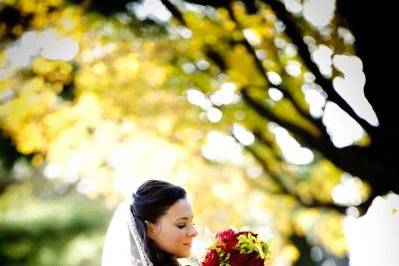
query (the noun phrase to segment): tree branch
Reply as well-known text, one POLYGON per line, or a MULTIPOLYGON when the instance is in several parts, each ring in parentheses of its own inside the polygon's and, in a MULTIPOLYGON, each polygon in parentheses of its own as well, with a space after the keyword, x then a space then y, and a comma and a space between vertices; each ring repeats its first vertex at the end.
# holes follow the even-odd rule
POLYGON ((259 129, 255 129, 257 130, 252 130, 252 132, 257 140, 262 144, 272 151, 273 155, 277 161, 283 161, 284 160, 282 156, 277 152, 273 146, 273 144, 263 136, 262 131, 259 129))
MULTIPOLYGON (((297 112, 311 124, 317 128, 323 138, 331 143, 331 140, 321 119, 318 119, 313 117, 306 111, 301 108, 298 103, 293 97, 291 93, 288 92, 280 86, 276 86, 282 93, 284 98, 288 100, 293 106, 297 112)), ((251 87, 257 87, 261 88, 263 87, 251 85, 251 87)))
MULTIPOLYGON (((306 208, 316 208, 331 209, 337 211, 338 213, 345 214, 347 207, 343 206, 336 205, 332 203, 322 203, 313 199, 312 203, 304 201, 298 193, 292 189, 288 188, 288 186, 283 182, 279 176, 274 173, 260 155, 250 146, 244 146, 247 151, 254 157, 264 170, 269 176, 279 187, 282 195, 288 195, 294 197, 300 205, 306 208)), ((234 139, 239 143, 238 139, 232 134, 231 134, 234 139)), ((280 194, 277 192, 273 192, 273 194, 280 194)))
POLYGON ((187 25, 183 16, 179 9, 173 4, 168 0, 161 0, 162 4, 172 13, 173 17, 175 17, 179 22, 185 26, 187 26, 187 25))
POLYGON ((206 6, 219 7, 224 7, 228 6, 231 1, 232 3, 232 0, 183 0, 186 2, 194 4, 206 6))
MULTIPOLYGON (((330 140, 329 136, 324 125, 321 120, 313 117, 306 111, 302 109, 294 98, 288 90, 280 85, 275 85, 275 87, 281 91, 284 97, 290 101, 298 113, 316 127, 317 127, 320 132, 326 139, 330 140)), ((250 44, 246 38, 243 38, 239 43, 241 43, 252 57, 259 72, 268 84, 272 84, 269 79, 267 75, 267 70, 257 56, 254 47, 250 44)), ((233 10, 231 6, 228 6, 227 9, 229 13, 230 17, 236 24, 238 28, 242 31, 241 26, 235 15, 233 10)))
MULTIPOLYGON (((276 15, 286 26, 286 32, 296 46, 299 48, 298 51, 307 68, 315 75, 316 81, 326 92, 330 100, 334 102, 347 113, 368 132, 372 135, 376 129, 365 120, 359 117, 353 109, 335 90, 331 81, 322 75, 316 63, 312 61, 309 49, 303 40, 302 36, 289 13, 285 8, 284 4, 277 0, 259 0, 271 7, 275 11, 276 15)), ((217 0, 213 1, 201 0, 184 0, 187 2, 195 4, 212 6, 215 7, 224 7, 229 10, 230 4, 235 1, 229 0, 217 0)))
POLYGON ((261 116, 269 120, 277 123, 281 126, 292 132, 295 135, 301 138, 304 143, 310 147, 317 148, 317 150, 321 146, 327 144, 322 139, 318 139, 311 134, 307 131, 300 127, 284 119, 279 117, 274 113, 268 109, 262 104, 257 101, 250 96, 246 88, 241 89, 241 95, 244 101, 250 106, 261 116))
POLYGON ((302 59, 309 70, 315 75, 316 79, 316 83, 320 85, 324 89, 328 96, 329 100, 334 102, 347 113, 368 132, 372 134, 376 129, 366 121, 358 116, 350 105, 337 93, 333 86, 332 82, 321 74, 320 70, 316 63, 311 59, 311 55, 307 44, 303 41, 303 37, 289 13, 286 9, 283 3, 277 0, 260 0, 268 5, 273 9, 277 16, 285 25, 286 29, 285 31, 292 41, 298 47, 298 51, 302 59))

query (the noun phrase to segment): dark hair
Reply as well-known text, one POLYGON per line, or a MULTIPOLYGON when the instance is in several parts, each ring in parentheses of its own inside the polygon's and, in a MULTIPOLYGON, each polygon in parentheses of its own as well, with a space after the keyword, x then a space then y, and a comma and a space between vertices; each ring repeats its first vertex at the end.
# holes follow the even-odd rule
POLYGON ((143 241, 146 251, 152 263, 156 266, 172 266, 179 265, 176 259, 169 253, 159 248, 156 244, 147 234, 147 225, 144 221, 148 221, 155 224, 159 218, 164 215, 171 206, 179 200, 186 198, 186 191, 180 187, 164 181, 156 180, 148 180, 137 189, 136 193, 132 195, 133 199, 133 202, 130 207, 132 213, 140 236, 143 241))

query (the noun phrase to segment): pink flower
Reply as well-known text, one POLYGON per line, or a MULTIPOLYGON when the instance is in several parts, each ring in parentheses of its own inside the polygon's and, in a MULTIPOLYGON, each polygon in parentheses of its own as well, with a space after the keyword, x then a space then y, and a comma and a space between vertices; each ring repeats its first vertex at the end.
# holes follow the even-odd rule
POLYGON ((228 253, 233 251, 238 242, 238 240, 236 236, 236 233, 231 229, 229 229, 218 233, 216 236, 216 246, 222 248, 223 251, 228 253))

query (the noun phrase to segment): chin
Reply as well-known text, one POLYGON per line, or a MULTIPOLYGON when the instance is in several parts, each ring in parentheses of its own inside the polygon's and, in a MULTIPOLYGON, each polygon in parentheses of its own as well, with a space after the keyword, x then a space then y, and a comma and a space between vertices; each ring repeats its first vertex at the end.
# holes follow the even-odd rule
POLYGON ((187 252, 183 252, 181 253, 177 256, 175 257, 180 258, 187 258, 191 256, 191 251, 187 252))

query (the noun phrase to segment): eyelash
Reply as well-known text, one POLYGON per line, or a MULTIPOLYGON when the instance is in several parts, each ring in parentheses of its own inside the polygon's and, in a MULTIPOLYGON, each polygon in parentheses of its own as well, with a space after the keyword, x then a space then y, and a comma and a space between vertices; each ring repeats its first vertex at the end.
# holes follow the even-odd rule
MULTIPOLYGON (((180 229, 183 229, 187 226, 185 225, 178 225, 176 226, 180 229)), ((194 222, 192 225, 193 226, 195 226, 194 222)))

